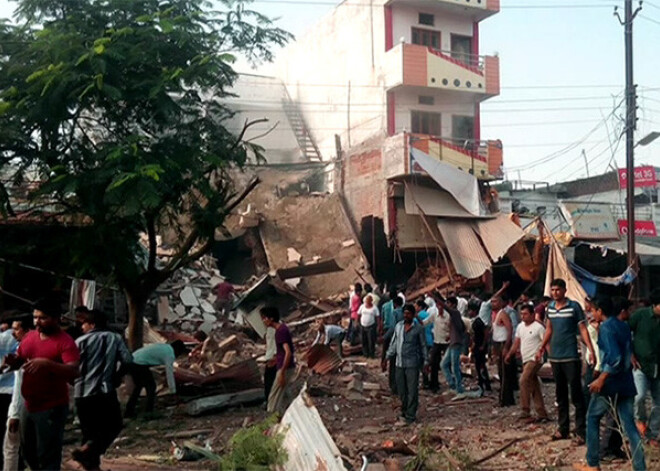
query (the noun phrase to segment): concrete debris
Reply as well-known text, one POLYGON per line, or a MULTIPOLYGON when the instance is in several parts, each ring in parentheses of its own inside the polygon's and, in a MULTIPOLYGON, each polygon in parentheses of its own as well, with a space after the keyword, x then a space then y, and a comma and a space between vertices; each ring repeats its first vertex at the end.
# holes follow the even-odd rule
POLYGON ((348 384, 347 389, 350 391, 363 392, 364 388, 364 386, 361 380, 357 378, 353 378, 348 384))
POLYGON ((256 389, 251 389, 239 392, 228 394, 222 394, 214 396, 206 397, 194 400, 187 404, 186 410, 189 415, 194 416, 198 416, 206 413, 215 412, 230 407, 246 404, 261 402, 265 399, 263 387, 256 389))
POLYGON ((181 292, 179 296, 184 305, 190 307, 199 305, 199 301, 194 291, 190 286, 186 286, 181 292))
POLYGON ((287 248, 287 257, 289 262, 298 263, 300 263, 302 259, 302 255, 293 248, 288 247, 290 248, 287 248))

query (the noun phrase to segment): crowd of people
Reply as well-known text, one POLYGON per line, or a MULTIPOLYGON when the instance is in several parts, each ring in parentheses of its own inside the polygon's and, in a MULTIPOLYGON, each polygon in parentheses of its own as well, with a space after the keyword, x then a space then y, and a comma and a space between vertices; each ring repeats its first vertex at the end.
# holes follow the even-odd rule
MULTIPOLYGON (((544 363, 549 360, 555 384, 556 428, 550 440, 571 439, 570 404, 574 407, 573 441, 587 447, 586 464, 575 463, 576 470, 595 471, 604 457, 630 457, 635 471, 646 470, 644 447, 658 447, 660 421, 660 288, 652 292, 647 305, 636 310, 626 298, 601 296, 580 303, 566 297, 566 282, 560 278, 551 281, 551 296, 533 301, 523 294, 513 301, 506 282, 494 295, 432 292, 418 299, 408 301, 399 289, 386 294, 368 285, 355 284, 350 294, 348 328, 321 320, 313 344, 336 345, 339 355, 343 356, 344 343, 361 344, 363 356, 375 360, 379 347, 382 371, 388 373, 390 391, 401 400, 400 427, 417 421, 420 386, 432 394, 451 393, 453 401, 490 394, 497 388, 500 407, 514 406, 518 393, 524 423, 551 422, 539 374, 544 363), (478 388, 469 392, 463 378, 462 365, 471 361, 478 388), (647 412, 648 396, 653 407, 647 412)), ((187 352, 183 343, 151 344, 130 353, 121 335, 110 330, 102 312, 77 307, 73 329, 63 330, 60 304, 49 299, 36 302, 32 314, 10 319, 0 333, 0 354, 4 358, 0 375, 0 414, 7 414, 2 429, 3 438, 2 469, 14 471, 27 464, 31 470, 61 469, 64 426, 72 407, 80 423, 81 445, 72 452, 72 458, 88 470, 100 469, 100 458, 122 430, 124 418, 136 417, 138 397, 146 389, 146 413, 154 410, 156 384, 150 367, 163 365, 169 391, 175 394, 174 360, 187 352), (134 386, 123 415, 116 391, 125 374, 131 376, 134 386)), ((266 327, 266 346, 264 384, 268 411, 282 413, 289 402, 297 372, 294 340, 276 307, 263 307, 260 315, 266 327)))
POLYGON ((173 365, 176 357, 186 352, 185 346, 180 340, 167 344, 151 344, 130 353, 121 335, 109 330, 105 314, 82 306, 75 309, 75 322, 65 331, 61 319, 62 310, 59 302, 46 298, 35 303, 32 313, 8 319, 0 336, 0 354, 3 358, 0 380, 0 414, 6 414, 6 420, 0 420, 3 425, 3 452, 0 460, 4 471, 16 471, 27 466, 32 470, 61 470, 64 430, 69 411, 73 409, 80 424, 81 446, 72 451, 72 458, 86 470, 100 470, 101 457, 123 428, 123 417, 116 390, 125 375, 130 375, 135 386, 126 408, 125 417, 135 417, 138 398, 142 389, 147 391, 146 412, 152 412, 157 388, 150 366, 165 366, 167 381, 171 392, 175 392, 173 365))
POLYGON ((469 293, 449 293, 444 295, 436 291, 414 300, 408 300, 398 289, 386 294, 359 284, 352 287, 349 302, 350 315, 348 329, 321 322, 315 342, 338 343, 340 355, 342 341, 361 345, 364 357, 373 358, 380 339, 382 370, 388 372, 390 389, 401 400, 400 426, 417 421, 420 387, 441 394, 440 370, 444 377, 444 387, 458 400, 492 393, 494 379, 499 383, 498 400, 501 407, 515 406, 517 390, 522 411, 521 420, 527 423, 551 423, 551 415, 546 407, 539 372, 547 360, 550 364, 555 384, 556 428, 550 440, 573 439, 576 445, 587 445, 586 464, 576 463, 575 468, 587 471, 599 469, 600 459, 630 457, 634 470, 645 470, 644 446, 658 447, 660 425, 660 289, 654 291, 646 305, 632 313, 633 304, 623 297, 600 297, 584 300, 584 306, 566 296, 566 281, 557 278, 551 282, 551 297, 543 297, 534 302, 524 294, 514 300, 509 295, 509 283, 505 282, 495 294, 479 296, 469 293), (472 361, 478 386, 475 391, 466 391, 460 366, 472 361), (571 438, 570 404, 574 407, 575 422, 571 438), (628 454, 624 453, 622 434, 628 438, 628 454), (653 409, 647 414, 646 404, 649 394, 653 409), (488 365, 497 371, 493 378, 488 365))

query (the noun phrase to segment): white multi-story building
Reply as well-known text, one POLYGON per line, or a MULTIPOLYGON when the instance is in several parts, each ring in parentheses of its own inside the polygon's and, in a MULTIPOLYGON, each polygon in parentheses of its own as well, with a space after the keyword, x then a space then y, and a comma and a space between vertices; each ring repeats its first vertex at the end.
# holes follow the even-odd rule
MULTIPOLYGON (((374 138, 397 137, 409 132, 413 139, 413 146, 485 180, 499 175, 502 159, 502 147, 500 141, 482 142, 480 128, 480 103, 499 94, 499 57, 479 55, 479 23, 499 11, 499 0, 438 0, 433 2, 421 0, 346 0, 284 50, 277 62, 278 77, 283 80, 293 101, 297 104, 324 160, 337 156, 335 134, 340 137, 342 148, 348 149, 374 138)), ((408 158, 402 151, 400 160, 408 158)))

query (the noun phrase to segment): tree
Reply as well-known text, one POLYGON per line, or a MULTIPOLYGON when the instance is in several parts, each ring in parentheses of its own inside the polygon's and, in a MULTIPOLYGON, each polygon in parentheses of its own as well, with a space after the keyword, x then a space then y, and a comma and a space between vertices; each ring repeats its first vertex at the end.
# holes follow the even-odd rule
POLYGON ((16 12, 17 25, 0 22, 0 171, 0 205, 5 218, 12 213, 8 190, 32 177, 40 183, 30 194, 31 206, 46 205, 63 218, 81 222, 85 236, 73 241, 77 272, 111 276, 126 294, 129 306, 129 343, 132 349, 141 346, 143 312, 151 293, 177 269, 209 252, 215 230, 256 183, 242 189, 235 188, 231 173, 242 168, 249 156, 263 157, 261 149, 232 134, 222 124, 233 114, 223 103, 237 75, 231 65, 239 53, 253 62, 272 60, 271 47, 285 44, 291 35, 273 26, 269 19, 250 9, 241 1, 224 0, 219 11, 211 11, 211 3, 201 0, 19 0, 16 12), (175 229, 179 235, 174 254, 165 264, 159 264, 156 254, 158 232, 175 229), (147 244, 139 244, 141 234, 146 234, 147 244))

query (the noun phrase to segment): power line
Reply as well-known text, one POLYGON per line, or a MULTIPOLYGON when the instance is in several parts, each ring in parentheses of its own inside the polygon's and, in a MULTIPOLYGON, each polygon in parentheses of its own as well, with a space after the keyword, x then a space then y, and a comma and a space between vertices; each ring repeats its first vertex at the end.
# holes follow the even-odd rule
MULTIPOLYGON (((619 5, 613 2, 609 3, 587 4, 550 4, 528 5, 518 4, 520 5, 501 5, 500 10, 534 10, 549 9, 553 10, 568 9, 581 9, 604 8, 612 8, 619 5)), ((353 2, 351 3, 341 3, 319 0, 253 0, 253 3, 270 4, 314 5, 319 6, 326 6, 373 7, 381 7, 372 3, 353 2)))

